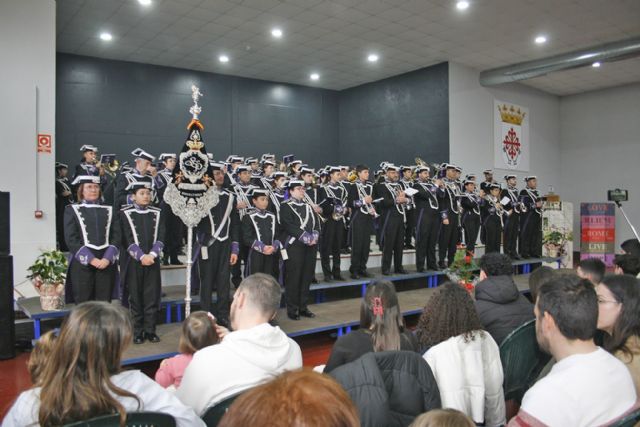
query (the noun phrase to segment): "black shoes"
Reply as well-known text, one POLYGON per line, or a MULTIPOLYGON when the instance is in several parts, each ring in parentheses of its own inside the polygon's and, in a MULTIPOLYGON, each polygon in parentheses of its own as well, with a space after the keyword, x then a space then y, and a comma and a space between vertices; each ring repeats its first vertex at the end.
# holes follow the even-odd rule
POLYGON ((350 276, 351 279, 358 280, 360 279, 360 275, 356 273, 351 273, 350 276))
POLYGON ((307 308, 299 311, 299 316, 301 316, 309 318, 314 318, 317 316, 307 308))
POLYGON ((145 339, 152 343, 156 343, 160 342, 160 339, 158 335, 154 333, 145 333, 145 339))
POLYGON ((446 269, 446 265, 444 261, 440 261, 438 264, 438 268, 439 270, 443 270, 446 269))
POLYGON ((311 279, 311 283, 313 284, 317 284, 318 282, 317 278, 315 276, 311 279))
POLYGON ((293 312, 289 311, 288 310, 287 315, 291 320, 300 320, 300 316, 297 312, 293 312))
POLYGON ((334 274, 333 277, 334 280, 339 281, 345 281, 345 279, 339 274, 334 274))
POLYGON ((333 278, 332 274, 328 274, 327 273, 323 274, 324 278, 324 282, 329 283, 333 282, 334 278, 333 278))
POLYGON ((368 278, 373 277, 372 275, 365 270, 364 270, 359 273, 359 274, 361 277, 368 278))
POLYGON ((417 272, 419 273, 423 273, 425 272, 425 268, 421 267, 419 268, 417 268, 417 272))
POLYGON ((170 262, 170 265, 174 265, 179 266, 184 265, 179 259, 175 259, 170 262))
POLYGON ((140 333, 140 334, 134 336, 133 342, 137 345, 145 343, 144 342, 145 338, 144 333, 140 333))
POLYGON ((404 249, 415 249, 415 246, 410 243, 409 244, 405 244, 404 249))
POLYGON ((395 272, 397 274, 408 274, 408 271, 403 268, 398 268, 400 269, 396 269, 395 272))
POLYGON ((382 274, 386 276, 392 275, 391 274, 389 270, 388 270, 382 270, 382 274))

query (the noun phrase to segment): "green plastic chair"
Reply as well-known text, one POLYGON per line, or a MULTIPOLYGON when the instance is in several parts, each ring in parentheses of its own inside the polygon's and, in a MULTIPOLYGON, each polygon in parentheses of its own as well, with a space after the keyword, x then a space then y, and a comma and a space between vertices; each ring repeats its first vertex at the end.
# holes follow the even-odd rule
POLYGON ((216 427, 229 409, 229 408, 233 403, 242 393, 239 393, 226 399, 211 407, 209 407, 202 418, 205 423, 207 427, 216 427))
POLYGON ((610 426, 612 427, 631 427, 635 426, 639 421, 640 423, 640 409, 637 409, 637 410, 630 414, 621 420, 610 426))
MULTIPOLYGON (((176 427, 176 423, 174 417, 168 414, 155 412, 134 412, 127 414, 126 427, 176 427)), ((120 427, 120 418, 118 414, 113 415, 106 415, 93 418, 89 420, 81 421, 65 425, 64 427, 120 427)))
POLYGON ((500 355, 503 367, 504 377, 503 389, 504 387, 505 400, 515 400, 520 402, 528 388, 533 384, 544 367, 550 359, 549 355, 540 350, 536 339, 535 324, 535 318, 525 323, 510 333, 504 340, 500 346, 500 355))

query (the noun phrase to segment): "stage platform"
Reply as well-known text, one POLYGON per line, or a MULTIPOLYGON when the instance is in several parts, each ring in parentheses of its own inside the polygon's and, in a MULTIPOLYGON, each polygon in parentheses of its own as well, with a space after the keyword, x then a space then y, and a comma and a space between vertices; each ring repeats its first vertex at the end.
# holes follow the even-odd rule
MULTIPOLYGON (((312 319, 306 318, 296 321, 289 319, 286 314, 286 309, 280 309, 276 319, 279 327, 291 338, 324 332, 335 332, 337 336, 350 332, 353 327, 359 325, 359 315, 361 298, 352 298, 328 303, 310 304, 309 309, 315 313, 316 317, 312 319)), ((177 354, 181 324, 176 323, 157 326, 157 332, 161 339, 159 343, 146 343, 139 345, 132 345, 128 348, 123 357, 123 365, 130 365, 163 359, 177 354)), ((415 315, 419 314, 435 289, 434 287, 398 292, 399 303, 404 316, 415 315)), ((519 275, 514 277, 519 290, 524 293, 528 291, 528 275, 519 275)))

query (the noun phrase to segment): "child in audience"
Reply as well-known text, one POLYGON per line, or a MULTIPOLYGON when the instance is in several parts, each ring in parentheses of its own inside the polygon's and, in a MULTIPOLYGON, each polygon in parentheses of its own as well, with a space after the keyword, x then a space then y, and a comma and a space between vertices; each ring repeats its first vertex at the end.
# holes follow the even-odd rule
POLYGON ((285 372, 273 380, 249 390, 236 399, 220 422, 218 427, 237 427, 254 426, 285 427, 314 426, 331 427, 360 427, 357 410, 346 391, 330 376, 313 372, 307 369, 285 372))
POLYGON ((323 372, 330 372, 337 367, 355 360, 366 353, 371 352, 398 350, 419 351, 419 345, 415 337, 405 326, 394 285, 388 281, 376 281, 368 286, 360 308, 360 328, 339 338, 335 343, 328 361, 323 372))
POLYGON ((51 356, 56 340, 55 330, 51 330, 42 335, 36 342, 29 358, 27 365, 28 372, 29 372, 32 384, 36 385, 40 385, 41 376, 44 369, 48 363, 49 359, 51 356))
POLYGON ((212 314, 202 311, 197 311, 192 313, 183 323, 182 328, 182 333, 179 343, 179 350, 180 354, 162 361, 158 370, 155 375, 155 379, 161 386, 171 389, 179 388, 183 374, 186 368, 191 361, 195 352, 205 347, 219 343, 219 338, 216 331, 216 321, 212 314))
POLYGON ((640 321, 638 314, 640 307, 640 281, 632 276, 628 275, 607 275, 596 288, 598 299, 598 317, 597 328, 605 332, 603 347, 626 365, 630 372, 638 395, 640 395, 640 321))
POLYGON ((453 408, 461 411, 472 418, 477 425, 483 423, 489 427, 505 424, 505 405, 503 393, 503 373, 498 346, 489 333, 483 330, 471 297, 468 292, 456 283, 447 282, 437 288, 425 306, 417 325, 417 335, 420 342, 426 350, 423 356, 430 366, 437 381, 443 407, 453 408))
POLYGON ((596 258, 588 258, 580 261, 579 265, 577 269, 577 275, 582 278, 585 278, 591 281, 594 285, 598 285, 604 276, 606 268, 605 264, 600 260, 596 258))
POLYGON ((48 426, 59 426, 110 414, 119 415, 120 425, 124 425, 128 412, 144 411, 166 413, 174 417, 177 427, 205 427, 204 423, 193 410, 185 406, 174 396, 138 370, 122 371, 121 365, 122 355, 132 340, 132 326, 129 313, 121 307, 110 303, 93 301, 75 306, 63 323, 57 341, 37 382, 43 386, 33 388, 22 393, 2 421, 2 427, 19 427, 35 425, 48 426))
POLYGON ((557 271, 550 267, 546 266, 541 266, 537 268, 530 274, 528 284, 529 282, 529 287, 531 299, 534 304, 536 300, 539 287, 544 283, 548 281, 554 277, 557 273, 557 271))
POLYGON ((435 409, 425 413, 417 417, 409 427, 475 427, 476 425, 473 420, 463 413, 457 410, 449 408, 444 409, 435 409))

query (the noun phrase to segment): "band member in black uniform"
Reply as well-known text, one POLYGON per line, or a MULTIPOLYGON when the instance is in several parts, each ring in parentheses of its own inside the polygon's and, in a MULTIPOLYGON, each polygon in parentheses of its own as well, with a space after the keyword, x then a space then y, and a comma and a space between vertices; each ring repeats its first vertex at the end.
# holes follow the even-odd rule
POLYGON ((132 171, 121 173, 116 180, 116 193, 115 202, 118 209, 123 206, 131 204, 132 200, 129 196, 127 189, 132 182, 146 182, 150 183, 152 190, 152 205, 156 204, 157 200, 155 184, 154 180, 149 171, 151 163, 156 160, 154 156, 139 148, 137 148, 130 153, 135 157, 135 167, 132 171))
POLYGON ((537 190, 537 180, 536 176, 528 176, 524 178, 526 183, 526 187, 520 191, 520 201, 522 202, 523 212, 520 216, 520 254, 522 258, 540 258, 542 255, 542 215, 543 201, 537 190))
POLYGON ((425 260, 427 270, 438 270, 436 255, 436 247, 441 220, 440 217, 439 200, 443 195, 443 184, 441 180, 435 179, 432 183, 429 179, 430 168, 426 166, 418 166, 416 170, 417 179, 413 187, 419 192, 414 195, 417 215, 416 222, 416 261, 417 271, 421 272, 425 271, 425 260))
POLYGON ((465 190, 461 198, 461 206, 463 210, 461 222, 464 233, 464 241, 466 248, 467 254, 473 256, 475 250, 475 246, 479 233, 481 222, 480 216, 482 200, 475 190, 475 182, 471 180, 464 180, 464 187, 465 190))
POLYGON ((283 161, 286 164, 289 178, 298 179, 300 174, 300 169, 302 166, 302 161, 294 159, 294 155, 289 155, 284 158, 288 160, 283 161))
POLYGON ((251 157, 247 157, 244 162, 245 166, 249 167, 251 178, 252 183, 254 179, 259 178, 262 176, 259 166, 259 163, 257 158, 251 157))
POLYGON ((155 184, 157 191, 157 195, 164 218, 165 236, 165 246, 163 252, 163 265, 180 265, 184 264, 178 259, 178 254, 182 246, 182 241, 184 233, 184 226, 182 221, 173 212, 171 208, 164 201, 164 193, 168 184, 172 181, 172 176, 177 160, 176 155, 172 153, 163 153, 159 156, 159 160, 163 162, 164 167, 159 171, 155 178, 155 184))
MULTIPOLYGON (((236 207, 238 211, 240 222, 252 209, 250 194, 253 188, 251 184, 251 173, 249 167, 244 165, 240 165, 235 168, 236 183, 229 189, 233 192, 236 199, 236 207)), ((237 288, 242 280, 242 271, 241 264, 246 264, 249 247, 245 245, 241 238, 240 243, 239 261, 231 268, 232 278, 232 282, 237 288)))
POLYGON ((487 169, 483 171, 483 172, 485 180, 480 184, 480 190, 484 191, 484 192, 487 196, 489 193, 489 186, 495 182, 493 178, 493 170, 489 169, 487 169))
MULTIPOLYGON (((99 176, 100 178, 101 191, 104 191, 107 181, 104 170, 98 163, 97 155, 98 149, 96 146, 85 144, 80 149, 83 156, 80 163, 76 165, 74 174, 71 180, 73 183, 78 176, 99 176)), ((77 191, 77 187, 72 187, 72 191, 75 195, 77 191)))
POLYGON ((200 253, 198 257, 198 267, 200 279, 200 286, 201 308, 205 311, 211 311, 211 300, 213 289, 217 291, 216 315, 218 323, 228 326, 230 310, 230 267, 238 262, 240 231, 240 222, 235 197, 229 190, 223 188, 225 178, 224 165, 220 163, 210 163, 215 183, 219 191, 219 201, 201 221, 196 230, 197 241, 200 247, 200 253))
POLYGON ((382 259, 382 274, 386 275, 390 275, 391 261, 393 257, 395 272, 401 274, 407 273, 402 264, 404 241, 404 230, 406 219, 405 207, 408 201, 403 190, 402 186, 399 182, 399 167, 392 164, 385 164, 386 180, 382 183, 376 184, 374 187, 375 198, 383 198, 379 204, 382 210, 381 214, 382 228, 380 233, 381 237, 380 240, 382 247, 383 254, 382 259))
POLYGON ((330 282, 333 280, 344 280, 340 273, 340 256, 345 233, 345 218, 348 196, 346 189, 339 183, 340 173, 340 167, 331 167, 329 171, 330 173, 330 182, 320 190, 321 194, 320 198, 323 211, 323 216, 326 220, 322 228, 322 238, 320 243, 321 263, 325 281, 330 282), (333 266, 331 266, 330 258, 333 258, 333 266))
POLYGON ((272 174, 272 179, 270 185, 269 203, 268 210, 275 214, 280 222, 280 210, 282 205, 286 200, 287 195, 286 192, 286 187, 287 177, 285 172, 278 171, 272 174))
POLYGON ((485 229, 485 253, 500 252, 503 224, 504 207, 500 203, 501 186, 497 183, 493 183, 488 186, 489 194, 485 198, 481 206, 483 213, 483 226, 485 229))
POLYGON ((506 188, 503 188, 500 196, 501 200, 506 198, 510 201, 504 205, 505 213, 503 217, 504 225, 503 244, 504 248, 503 250, 506 255, 515 260, 521 259, 517 250, 517 245, 520 222, 520 214, 522 209, 522 205, 519 198, 519 193, 516 187, 517 175, 505 175, 506 188))
POLYGON ((152 192, 151 184, 144 181, 130 183, 128 188, 133 204, 125 207, 120 211, 119 222, 123 242, 123 246, 126 250, 121 260, 121 275, 122 287, 128 294, 128 302, 133 321, 134 339, 134 344, 142 344, 146 340, 155 343, 161 341, 155 332, 161 292, 161 278, 159 257, 164 245, 164 219, 159 208, 150 207, 152 192))
POLYGON ((59 162, 55 164, 56 174, 55 190, 56 196, 56 237, 59 250, 64 252, 68 251, 64 236, 64 213, 66 206, 73 203, 73 196, 71 188, 71 184, 67 176, 68 172, 68 165, 59 162))
MULTIPOLYGON (((416 219, 415 212, 416 214, 415 203, 412 197, 407 196, 408 202, 406 206, 406 219, 404 241, 404 247, 407 249, 412 249, 416 248, 412 244, 412 238, 414 237, 416 224, 416 219)), ((413 167, 401 165, 400 169, 401 169, 402 178, 400 182, 404 189, 413 188, 414 183, 413 180, 413 175, 414 171, 413 167)))
POLYGON ((252 176, 251 183, 253 186, 265 189, 271 190, 272 186, 271 182, 273 178, 272 175, 275 170, 275 162, 271 160, 267 159, 262 161, 262 169, 261 173, 257 176, 252 176))
POLYGON ((281 251, 284 262, 284 275, 285 297, 288 317, 294 320, 299 320, 300 316, 311 317, 316 317, 307 307, 311 280, 314 274, 320 226, 319 222, 310 205, 304 202, 304 181, 291 180, 288 185, 291 198, 282 205, 280 214, 281 226, 283 230, 285 249, 281 251))
POLYGON ((439 268, 444 269, 453 263, 459 240, 460 200, 461 193, 458 185, 455 179, 457 174, 455 165, 448 164, 444 165, 445 175, 443 179, 444 189, 439 200, 441 219, 442 222, 439 233, 439 268))
POLYGON ((369 180, 369 168, 365 165, 358 165, 355 170, 357 175, 356 181, 350 186, 348 206, 352 209, 349 234, 350 236, 351 256, 350 277, 356 280, 362 277, 372 277, 367 271, 367 266, 370 250, 371 235, 374 231, 374 219, 379 216, 375 208, 373 197, 373 186, 369 180))
POLYGON ((118 294, 115 286, 117 268, 115 262, 119 253, 118 246, 120 242, 119 228, 112 207, 100 204, 101 194, 99 176, 78 176, 72 184, 78 188, 77 197, 78 203, 66 206, 64 214, 64 230, 65 240, 71 255, 65 290, 67 303, 80 303, 92 300, 109 301, 118 294))
POLYGON ((276 216, 267 210, 269 199, 269 190, 255 188, 251 190, 251 198, 254 208, 242 218, 242 237, 244 245, 249 248, 245 268, 245 277, 255 273, 263 273, 271 275, 277 279, 277 266, 279 259, 278 255, 281 245, 278 237, 280 233, 279 226, 276 216))

